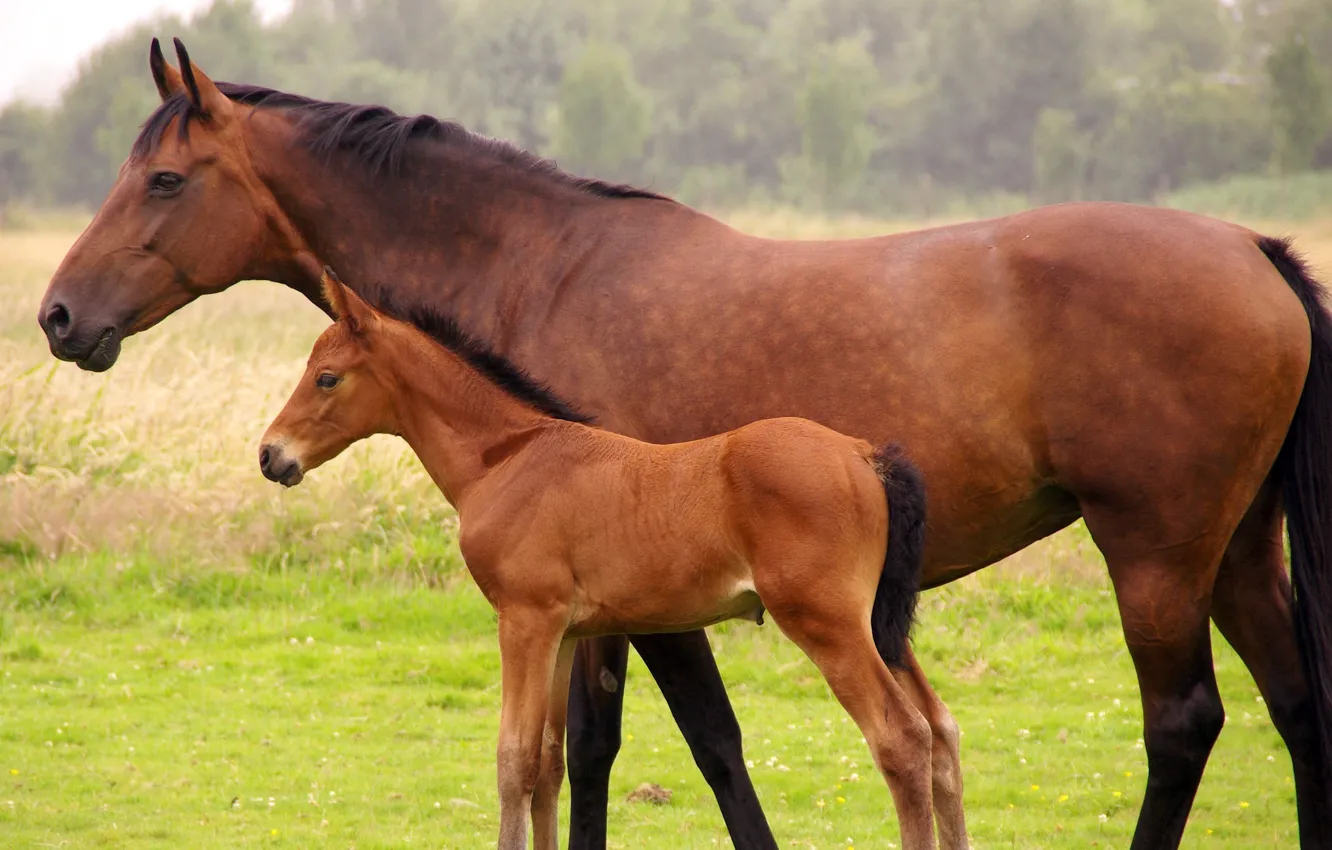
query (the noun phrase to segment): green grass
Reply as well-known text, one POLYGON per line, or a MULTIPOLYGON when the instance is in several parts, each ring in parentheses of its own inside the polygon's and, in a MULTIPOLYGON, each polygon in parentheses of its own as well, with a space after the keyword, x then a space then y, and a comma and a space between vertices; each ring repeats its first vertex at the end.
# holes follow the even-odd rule
MULTIPOLYGON (((237 565, 197 570, 148 558, 0 556, 0 829, 7 847, 477 847, 492 842, 497 815, 493 762, 499 693, 493 614, 454 560, 441 565, 429 582, 399 571, 376 573, 374 549, 359 549, 340 566, 237 565)), ((926 595, 916 638, 921 662, 961 722, 968 820, 976 847, 1124 846, 1130 837, 1146 774, 1137 693, 1108 589, 1085 577, 1069 586, 1024 580, 1009 573, 976 576, 926 595)), ((713 629, 713 642, 742 725, 761 800, 783 847, 885 846, 898 840, 888 792, 871 767, 862 741, 809 663, 773 627, 736 624, 713 629)), ((1217 668, 1230 718, 1208 769, 1186 836, 1191 847, 1291 846, 1297 838, 1289 762, 1242 665, 1218 637, 1217 668)), ((614 847, 674 848, 728 846, 718 811, 647 673, 634 659, 628 689, 625 744, 614 777, 610 826, 614 847), (624 797, 641 782, 657 782, 675 793, 666 806, 630 803, 624 797)))

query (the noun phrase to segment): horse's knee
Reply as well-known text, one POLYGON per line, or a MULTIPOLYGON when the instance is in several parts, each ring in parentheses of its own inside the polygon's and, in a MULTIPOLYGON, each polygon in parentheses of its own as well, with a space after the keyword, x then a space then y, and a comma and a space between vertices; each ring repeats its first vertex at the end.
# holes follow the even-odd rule
POLYGON ((714 789, 727 786, 736 776, 746 774, 743 755, 742 732, 734 715, 717 716, 708 726, 706 736, 694 737, 687 741, 697 765, 710 787, 714 789))
POLYGON ((1273 682, 1269 687, 1266 699, 1269 713, 1275 727, 1284 740, 1293 759, 1315 767, 1320 760, 1318 731, 1314 702, 1302 679, 1298 682, 1273 682))
POLYGON ((1224 724, 1225 715, 1221 699, 1215 688, 1199 682, 1187 695, 1160 699, 1151 708, 1145 720, 1146 729, 1144 739, 1150 771, 1150 781, 1168 785, 1197 783, 1215 742, 1224 724))
POLYGON ((577 778, 608 775, 621 747, 621 732, 619 722, 596 722, 596 717, 574 719, 572 710, 568 730, 567 757, 568 772, 571 778, 577 778))

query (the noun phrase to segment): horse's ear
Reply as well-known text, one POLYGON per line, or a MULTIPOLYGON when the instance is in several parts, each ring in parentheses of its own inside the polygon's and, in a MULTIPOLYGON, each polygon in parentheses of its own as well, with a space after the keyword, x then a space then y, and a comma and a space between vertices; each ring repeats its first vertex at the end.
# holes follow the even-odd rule
POLYGON ((185 89, 184 83, 179 71, 165 61, 159 40, 154 36, 150 48, 150 69, 155 83, 161 97, 164 101, 172 95, 185 89))
POLYGON ((343 323, 354 333, 360 333, 373 318, 373 311, 357 294, 343 284, 331 267, 325 265, 321 281, 322 293, 325 300, 330 306, 337 321, 343 323))
POLYGON ((222 93, 208 76, 190 60, 188 53, 178 37, 174 41, 184 89, 197 110, 219 122, 229 117, 233 110, 232 102, 222 93))

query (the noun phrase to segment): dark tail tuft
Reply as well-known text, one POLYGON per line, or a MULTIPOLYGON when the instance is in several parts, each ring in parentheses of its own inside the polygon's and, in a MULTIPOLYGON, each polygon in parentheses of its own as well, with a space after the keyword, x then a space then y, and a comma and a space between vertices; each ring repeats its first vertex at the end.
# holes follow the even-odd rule
POLYGON ((1290 542, 1295 628, 1318 731, 1324 776, 1332 777, 1332 322, 1323 303, 1323 290, 1301 258, 1294 252, 1289 240, 1264 237, 1257 244, 1305 306, 1311 327, 1312 347, 1308 374, 1295 415, 1278 460, 1290 542))
POLYGON ((877 449, 874 455, 875 469, 884 486, 888 509, 888 535, 884 566, 874 598, 871 614, 872 635, 879 654, 890 667, 902 667, 910 630, 913 622, 919 588, 925 531, 926 509, 925 487, 919 471, 896 443, 877 449))

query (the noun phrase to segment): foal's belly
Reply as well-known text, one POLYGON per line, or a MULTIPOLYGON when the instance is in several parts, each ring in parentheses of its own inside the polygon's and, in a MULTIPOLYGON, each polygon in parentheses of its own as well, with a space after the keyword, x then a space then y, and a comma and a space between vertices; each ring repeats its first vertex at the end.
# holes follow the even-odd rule
POLYGON ((711 571, 678 564, 670 576, 653 571, 623 567, 614 581, 598 582, 581 579, 575 595, 573 622, 569 631, 571 636, 586 637, 608 634, 645 634, 690 631, 730 619, 761 620, 764 609, 748 570, 739 575, 728 569, 711 571))

